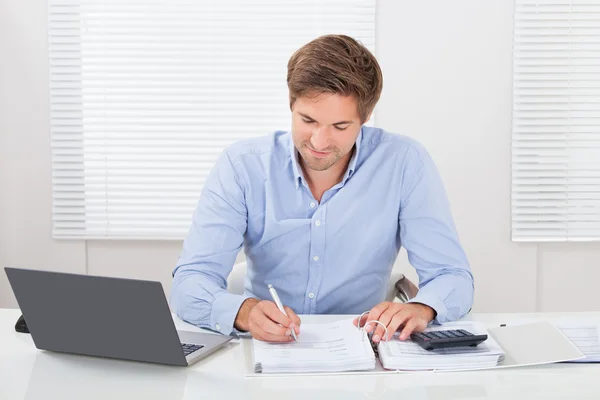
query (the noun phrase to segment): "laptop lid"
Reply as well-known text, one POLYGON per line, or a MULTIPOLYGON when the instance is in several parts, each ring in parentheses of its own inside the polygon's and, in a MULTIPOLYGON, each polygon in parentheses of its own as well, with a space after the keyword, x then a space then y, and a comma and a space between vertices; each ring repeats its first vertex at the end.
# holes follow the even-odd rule
POLYGON ((22 269, 5 268, 9 281, 37 348, 46 350, 183 366, 187 365, 162 287, 159 282, 22 269))

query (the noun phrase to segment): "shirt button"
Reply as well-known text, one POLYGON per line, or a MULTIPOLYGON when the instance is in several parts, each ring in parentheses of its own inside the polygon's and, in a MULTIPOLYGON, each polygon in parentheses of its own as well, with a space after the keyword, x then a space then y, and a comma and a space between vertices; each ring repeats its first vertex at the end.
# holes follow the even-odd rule
POLYGON ((311 208, 315 208, 316 204, 315 202, 311 202, 310 205, 311 208))
POLYGON ((315 224, 317 227, 321 225, 321 221, 320 220, 316 220, 318 221, 315 221, 315 224))
POLYGON ((219 330, 220 332, 220 328, 221 329, 219 324, 217 323, 215 326, 216 330, 219 330))
POLYGON ((312 292, 308 294, 308 296, 311 300, 312 299, 315 297, 314 292, 313 294, 312 292))
POLYGON ((319 259, 319 255, 318 257, 317 255, 313 257, 313 259, 314 261, 318 261, 319 259))

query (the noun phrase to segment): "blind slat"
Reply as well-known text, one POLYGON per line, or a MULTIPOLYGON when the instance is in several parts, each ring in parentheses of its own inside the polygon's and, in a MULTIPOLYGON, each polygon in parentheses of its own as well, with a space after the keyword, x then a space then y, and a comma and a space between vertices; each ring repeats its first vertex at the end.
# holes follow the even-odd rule
MULTIPOLYGON (((48 20, 53 200, 53 236, 59 238, 148 239, 182 239, 186 234, 205 179, 223 148, 236 141, 289 128, 290 118, 286 80, 288 59, 299 47, 318 36, 329 33, 344 33, 357 39, 373 52, 375 44, 375 0, 261 0, 250 2, 243 0, 75 0, 48 0, 48 20)), ((552 75, 562 71, 553 67, 552 75)))
POLYGON ((514 241, 579 241, 600 240, 600 1, 588 0, 557 1, 549 0, 517 0, 515 10, 514 39, 512 157, 512 236, 514 241))

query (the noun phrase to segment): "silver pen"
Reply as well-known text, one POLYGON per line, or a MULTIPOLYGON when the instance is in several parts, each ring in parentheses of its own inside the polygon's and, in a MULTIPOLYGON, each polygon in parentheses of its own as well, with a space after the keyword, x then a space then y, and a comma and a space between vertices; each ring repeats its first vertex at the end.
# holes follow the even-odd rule
MULTIPOLYGON (((268 288, 271 295, 279 310, 285 315, 289 317, 286 312, 276 291, 272 284, 268 284, 268 288)), ((297 337, 296 336, 295 331, 292 327, 291 332, 291 334, 294 340, 297 341, 297 337)))

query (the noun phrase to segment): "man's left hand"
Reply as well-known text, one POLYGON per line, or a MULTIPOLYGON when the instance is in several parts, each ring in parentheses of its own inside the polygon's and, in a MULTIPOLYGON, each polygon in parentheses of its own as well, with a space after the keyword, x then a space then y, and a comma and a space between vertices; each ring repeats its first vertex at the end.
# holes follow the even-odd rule
MULTIPOLYGON (((364 326, 366 322, 375 320, 379 321, 387 327, 388 337, 384 338, 385 334, 385 330, 381 325, 373 323, 368 325, 366 329, 368 333, 374 331, 372 338, 373 342, 377 343, 381 340, 390 340, 399 327, 403 326, 400 336, 400 340, 405 340, 414 332, 421 332, 427 327, 428 323, 434 319, 436 315, 435 311, 429 306, 419 303, 404 303, 382 302, 373 308, 368 314, 364 315, 360 322, 360 326, 364 326)), ((353 320, 355 326, 358 326, 358 317, 353 320)))

